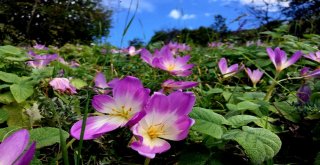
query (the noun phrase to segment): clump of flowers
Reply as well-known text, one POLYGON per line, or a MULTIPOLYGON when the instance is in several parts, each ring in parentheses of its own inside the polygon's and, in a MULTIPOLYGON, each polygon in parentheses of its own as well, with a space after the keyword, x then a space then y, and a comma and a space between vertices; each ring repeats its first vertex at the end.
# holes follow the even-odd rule
POLYGON ((59 56, 56 54, 39 55, 38 55, 32 51, 28 51, 30 52, 28 53, 30 58, 32 59, 26 63, 28 64, 28 65, 34 68, 38 68, 37 69, 46 67, 49 63, 53 61, 58 59, 59 56))
MULTIPOLYGON (((112 91, 113 97, 106 95, 95 95, 92 101, 92 106, 102 115, 88 117, 86 122, 86 126, 83 139, 88 140, 97 138, 101 136, 105 133, 109 132, 118 128, 123 127, 128 125, 130 126, 136 123, 143 117, 145 113, 143 110, 148 100, 150 90, 143 87, 142 82, 137 78, 129 76, 117 81, 114 85, 112 91)), ((71 135, 77 139, 80 139, 80 135, 82 126, 82 119, 73 125, 71 129, 71 135)))
POLYGON ((175 54, 179 52, 190 51, 191 49, 191 47, 184 43, 183 44, 176 42, 168 42, 170 43, 166 45, 170 48, 170 49, 172 53, 172 54, 176 55, 175 54))
POLYGON ((27 145, 29 144, 30 135, 26 129, 22 129, 15 132, 11 135, 3 140, 1 144, 0 145, 0 164, 7 165, 25 165, 30 163, 33 158, 35 151, 36 147, 36 143, 34 142, 33 141, 31 145, 27 145))
POLYGON ((56 90, 62 93, 74 94, 78 93, 76 92, 76 88, 70 83, 69 79, 65 78, 56 78, 52 79, 49 83, 51 87, 52 86, 54 90, 56 90))
POLYGON ((194 120, 187 115, 192 111, 192 108, 195 102, 195 96, 191 93, 185 93, 178 91, 176 91, 167 96, 161 93, 156 93, 152 96, 145 109, 146 114, 138 123, 134 125, 131 129, 136 138, 136 140, 131 143, 130 147, 134 150, 138 151, 140 154, 149 158, 154 158, 157 153, 161 153, 166 151, 170 149, 170 145, 165 139, 169 140, 178 141, 185 139, 187 137, 190 127, 194 124, 194 120))

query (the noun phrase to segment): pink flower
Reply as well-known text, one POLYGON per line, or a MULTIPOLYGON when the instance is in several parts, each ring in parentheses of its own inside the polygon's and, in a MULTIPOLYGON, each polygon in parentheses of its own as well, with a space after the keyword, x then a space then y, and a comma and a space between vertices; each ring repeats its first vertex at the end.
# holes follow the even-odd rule
POLYGON ((250 68, 245 68, 245 70, 252 82, 254 87, 256 86, 256 85, 260 80, 263 75, 263 72, 258 69, 254 70, 253 69, 253 73, 250 68))
POLYGON ((34 68, 38 68, 37 69, 46 67, 49 63, 53 61, 58 59, 58 55, 56 54, 39 55, 35 54, 33 51, 29 51, 29 57, 33 58, 31 60, 27 62, 28 65, 34 68))
POLYGON ((218 63, 218 64, 220 71, 222 74, 224 78, 231 76, 237 73, 241 70, 242 70, 244 66, 239 67, 239 65, 238 64, 234 64, 229 67, 228 66, 226 58, 221 58, 218 63))
POLYGON ((62 93, 74 94, 78 93, 76 91, 76 88, 72 85, 71 85, 70 81, 66 78, 55 78, 51 80, 49 84, 53 87, 53 89, 58 91, 62 93))
POLYGON ((161 84, 161 85, 163 89, 163 91, 167 92, 171 92, 173 90, 181 90, 189 88, 191 88, 198 85, 198 82, 188 81, 175 81, 170 79, 168 80, 167 80, 161 84))
POLYGON ((304 57, 310 59, 319 63, 320 63, 320 51, 315 52, 317 53, 309 53, 308 55, 304 55, 304 57))
POLYGON ((174 53, 174 55, 178 52, 188 51, 191 50, 190 46, 186 45, 188 44, 183 43, 183 44, 175 42, 170 42, 167 46, 169 47, 173 55, 174 53))
POLYGON ((48 50, 48 48, 44 45, 43 45, 36 43, 37 44, 32 47, 39 50, 48 50))
POLYGON ((149 158, 154 158, 157 153, 161 153, 166 151, 170 149, 170 144, 166 140, 180 141, 186 138, 188 134, 190 127, 194 124, 194 120, 187 115, 191 112, 195 102, 195 97, 193 93, 185 93, 178 91, 176 91, 167 96, 161 93, 156 93, 152 96, 145 109, 146 114, 138 123, 134 125, 131 129, 133 133, 137 138, 137 140, 131 143, 130 147, 134 150, 138 151, 140 154, 149 158))
POLYGON ((129 46, 131 47, 127 48, 127 52, 125 52, 131 56, 134 56, 140 53, 142 49, 135 50, 137 49, 133 46, 129 46))
POLYGON ((298 60, 299 60, 302 55, 302 52, 300 51, 295 52, 293 56, 288 60, 287 61, 287 56, 285 52, 278 47, 273 50, 270 48, 268 48, 266 49, 270 59, 273 63, 275 67, 277 72, 279 72, 293 64, 298 60))

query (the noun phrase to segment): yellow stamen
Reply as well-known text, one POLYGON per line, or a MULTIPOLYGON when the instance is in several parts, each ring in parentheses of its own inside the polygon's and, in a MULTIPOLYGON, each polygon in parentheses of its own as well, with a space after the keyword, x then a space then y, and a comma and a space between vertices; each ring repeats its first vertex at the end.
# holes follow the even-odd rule
POLYGON ((128 120, 131 119, 131 118, 133 114, 130 113, 132 110, 131 106, 130 108, 126 108, 125 106, 121 106, 121 109, 112 109, 113 113, 110 114, 110 115, 123 117, 124 118, 128 120))
POLYGON ((162 123, 154 125, 153 125, 148 128, 147 133, 151 139, 158 138, 159 136, 164 134, 164 124, 162 123))

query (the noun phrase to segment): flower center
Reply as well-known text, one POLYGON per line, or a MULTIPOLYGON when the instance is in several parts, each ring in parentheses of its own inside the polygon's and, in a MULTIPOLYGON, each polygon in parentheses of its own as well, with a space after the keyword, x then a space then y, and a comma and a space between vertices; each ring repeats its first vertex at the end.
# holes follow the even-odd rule
POLYGON ((147 133, 151 139, 153 139, 158 137, 163 134, 164 134, 164 124, 162 123, 154 125, 153 125, 148 128, 147 133))
POLYGON ((167 70, 170 71, 174 70, 176 66, 174 65, 176 64, 170 64, 167 66, 167 70))
POLYGON ((132 116, 132 112, 131 114, 132 109, 131 107, 129 108, 124 107, 126 106, 121 106, 121 108, 119 109, 112 109, 112 111, 113 113, 109 115, 119 116, 129 120, 132 116))

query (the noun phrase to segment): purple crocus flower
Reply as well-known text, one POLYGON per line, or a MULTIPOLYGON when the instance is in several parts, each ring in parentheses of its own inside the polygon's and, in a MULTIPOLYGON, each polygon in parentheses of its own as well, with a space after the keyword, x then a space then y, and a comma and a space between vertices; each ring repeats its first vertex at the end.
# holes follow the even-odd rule
POLYGON ((309 102, 311 95, 311 89, 307 84, 303 84, 298 90, 297 93, 298 101, 300 104, 304 104, 308 102, 309 102))
POLYGON ((99 72, 98 72, 95 77, 94 79, 95 87, 95 91, 100 94, 107 94, 112 91, 111 90, 106 88, 111 88, 115 86, 115 85, 119 80, 120 79, 116 78, 112 80, 108 83, 107 82, 105 77, 103 73, 99 72))
POLYGON ((227 59, 225 58, 221 58, 218 63, 218 64, 220 71, 222 74, 224 78, 231 76, 235 74, 244 68, 243 67, 242 65, 240 68, 238 64, 234 64, 229 67, 228 68, 227 59))
POLYGON ((39 55, 38 55, 31 51, 29 51, 29 55, 32 59, 32 60, 27 62, 28 65, 34 68, 42 68, 48 65, 50 62, 58 59, 58 55, 56 54, 39 55))
POLYGON ((155 50, 154 54, 151 54, 147 49, 143 48, 140 53, 141 53, 141 59, 147 63, 151 66, 155 68, 156 67, 155 64, 158 58, 163 54, 165 54, 163 53, 168 50, 167 49, 166 47, 161 47, 163 48, 159 51, 160 50, 155 50))
MULTIPOLYGON (((137 78, 128 76, 116 82, 112 90, 113 92, 113 97, 106 95, 97 95, 93 97, 92 104, 93 108, 104 115, 92 116, 87 118, 85 131, 84 136, 85 140, 97 138, 101 136, 105 133, 109 132, 118 128, 126 126, 126 125, 131 126, 138 122, 145 114, 143 110, 147 101, 149 97, 150 90, 143 87, 142 82, 137 78)), ((82 126, 82 119, 73 125, 71 129, 71 135, 77 139, 80 139, 80 135, 82 126)))
POLYGON ((260 80, 264 73, 258 69, 251 71, 251 69, 249 68, 245 68, 245 70, 253 84, 254 88, 256 85, 260 80))
POLYGON ((171 92, 173 90, 181 90, 189 88, 191 88, 198 85, 198 82, 188 81, 175 81, 171 79, 170 79, 168 80, 167 80, 161 84, 162 88, 163 88, 162 91, 167 92, 171 92))
POLYGON ((293 64, 298 60, 299 60, 302 55, 302 52, 300 51, 295 52, 293 56, 288 60, 287 61, 287 56, 285 52, 278 47, 273 50, 271 48, 267 48, 266 50, 268 54, 270 59, 273 63, 276 68, 276 71, 279 72, 293 64))
POLYGON ((303 67, 305 68, 302 68, 300 72, 301 76, 307 79, 312 78, 316 78, 320 77, 320 68, 316 69, 312 71, 311 70, 310 72, 308 67, 303 67))
POLYGON ((51 80, 49 84, 53 87, 53 89, 58 91, 62 93, 74 94, 78 93, 76 91, 76 88, 72 85, 71 85, 70 81, 66 78, 55 78, 51 80))
POLYGON ((309 53, 308 55, 304 55, 304 57, 310 59, 319 63, 320 63, 320 51, 315 52, 317 53, 309 53))
POLYGON ((183 43, 183 44, 176 42, 169 42, 169 44, 167 45, 170 49, 172 53, 173 54, 175 55, 178 51, 179 52, 187 51, 191 50, 190 46, 186 45, 188 44, 183 43))
POLYGON ((138 54, 143 50, 141 49, 135 50, 137 49, 133 46, 129 46, 127 49, 127 54, 131 56, 134 56, 138 54))
POLYGON ((193 73, 192 72, 191 69, 193 68, 194 64, 187 64, 190 58, 190 55, 188 55, 181 57, 180 56, 174 57, 169 48, 170 47, 164 46, 163 51, 160 57, 157 58, 153 64, 158 68, 167 71, 171 74, 177 76, 188 76, 193 73))
POLYGON ((4 139, 0 145, 0 164, 3 165, 23 165, 30 164, 31 161, 35 152, 36 147, 36 143, 34 141, 31 145, 27 145, 29 144, 29 139, 30 139, 28 131, 26 129, 22 129, 15 132, 11 135, 5 139, 4 139))
POLYGON ((185 93, 178 91, 176 91, 167 96, 161 93, 156 93, 152 96, 145 109, 146 115, 135 125, 131 129, 133 133, 137 138, 137 140, 131 143, 130 147, 134 150, 138 151, 140 154, 149 158, 154 158, 155 154, 164 152, 170 149, 170 145, 165 139, 169 140, 178 141, 185 139, 188 135, 189 129, 194 123, 194 120, 187 115, 191 112, 195 102, 195 97, 193 93, 185 93))

